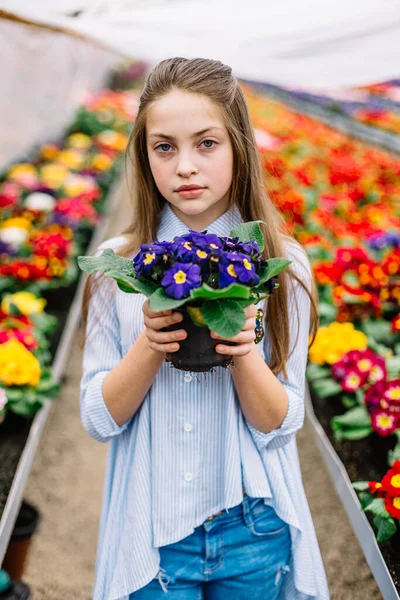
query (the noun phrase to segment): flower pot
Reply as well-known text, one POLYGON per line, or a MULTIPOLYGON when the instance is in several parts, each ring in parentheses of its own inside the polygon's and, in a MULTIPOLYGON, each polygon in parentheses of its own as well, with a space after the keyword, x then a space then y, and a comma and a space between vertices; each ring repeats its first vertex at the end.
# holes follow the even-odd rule
POLYGON ((13 580, 20 580, 23 574, 27 557, 32 537, 37 528, 40 517, 38 510, 34 506, 23 501, 10 541, 3 563, 2 567, 9 575, 13 580))
MULTIPOLYGON (((220 344, 222 341, 211 338, 210 331, 207 327, 201 327, 194 324, 185 307, 181 307, 175 312, 180 312, 183 316, 183 320, 164 329, 163 331, 170 331, 184 329, 187 333, 187 337, 183 340, 179 341, 180 347, 179 351, 166 354, 166 359, 173 364, 175 368, 185 371, 200 372, 206 372, 215 367, 226 367, 232 362, 232 356, 219 354, 215 350, 216 345, 220 344)), ((236 345, 234 342, 224 341, 223 345, 236 345)))

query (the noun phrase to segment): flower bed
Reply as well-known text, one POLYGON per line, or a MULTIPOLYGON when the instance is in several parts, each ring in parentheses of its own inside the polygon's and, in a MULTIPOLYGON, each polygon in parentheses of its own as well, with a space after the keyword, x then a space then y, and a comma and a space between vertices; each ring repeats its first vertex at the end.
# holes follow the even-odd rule
POLYGON ((49 369, 76 287, 78 275, 76 257, 84 251, 104 209, 107 193, 119 170, 126 145, 128 133, 136 114, 138 98, 136 93, 118 93, 106 90, 89 100, 79 110, 74 121, 61 141, 44 145, 36 151, 31 161, 9 165, 0 180, 0 423, 9 412, 25 417, 32 417, 48 398, 53 398, 59 385, 53 380, 49 369))
MULTIPOLYGON (((272 199, 286 217, 288 229, 305 245, 312 264, 318 288, 321 326, 310 352, 310 363, 307 371, 315 413, 344 464, 352 481, 381 481, 389 466, 400 457, 400 332, 399 328, 400 276, 400 224, 398 199, 400 195, 400 160, 380 150, 370 147, 263 96, 244 86, 264 167, 266 185, 272 199)), ((399 590, 397 549, 387 542, 382 542, 381 547, 395 583, 399 590)))

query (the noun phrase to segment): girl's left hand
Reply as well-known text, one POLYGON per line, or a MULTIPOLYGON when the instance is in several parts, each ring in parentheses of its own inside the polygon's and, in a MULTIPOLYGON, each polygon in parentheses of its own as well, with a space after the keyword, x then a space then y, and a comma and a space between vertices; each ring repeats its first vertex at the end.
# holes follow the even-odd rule
POLYGON ((244 327, 240 333, 231 338, 223 338, 212 332, 210 334, 213 339, 221 340, 228 339, 231 341, 236 343, 236 346, 218 344, 215 349, 217 353, 238 356, 243 356, 247 354, 252 350, 255 338, 256 317, 257 311, 256 305, 252 304, 244 309, 246 320, 244 327))

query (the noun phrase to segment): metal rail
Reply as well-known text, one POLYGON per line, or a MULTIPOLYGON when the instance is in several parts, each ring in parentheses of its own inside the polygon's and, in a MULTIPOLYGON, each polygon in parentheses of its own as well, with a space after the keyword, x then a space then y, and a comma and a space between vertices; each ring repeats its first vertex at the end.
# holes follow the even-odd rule
MULTIPOLYGON (((34 417, 25 446, 20 458, 0 522, 0 566, 3 561, 21 504, 23 495, 37 449, 43 434, 53 404, 53 400, 48 400, 34 417)), ((53 376, 59 382, 64 374, 72 341, 80 321, 81 313, 81 305, 85 281, 82 273, 79 282, 59 344, 52 365, 53 376)), ((119 177, 112 186, 109 194, 110 198, 107 204, 107 211, 93 235, 87 253, 93 253, 105 237, 110 220, 111 213, 117 206, 123 187, 123 177, 119 177)))

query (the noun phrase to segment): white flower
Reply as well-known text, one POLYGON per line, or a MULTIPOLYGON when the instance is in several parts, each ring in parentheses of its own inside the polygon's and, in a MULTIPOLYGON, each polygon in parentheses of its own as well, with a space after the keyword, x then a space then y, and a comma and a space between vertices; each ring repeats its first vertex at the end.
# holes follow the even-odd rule
POLYGON ((52 211, 54 207, 56 202, 53 196, 43 192, 35 192, 26 197, 25 205, 28 209, 33 210, 48 211, 52 211))
POLYGON ((2 411, 7 403, 8 401, 5 391, 3 388, 0 388, 0 411, 2 411))
POLYGON ((29 232, 25 229, 17 227, 5 227, 0 230, 0 240, 12 246, 17 247, 24 243, 29 236, 29 232))

